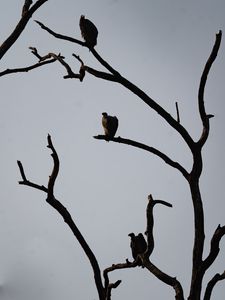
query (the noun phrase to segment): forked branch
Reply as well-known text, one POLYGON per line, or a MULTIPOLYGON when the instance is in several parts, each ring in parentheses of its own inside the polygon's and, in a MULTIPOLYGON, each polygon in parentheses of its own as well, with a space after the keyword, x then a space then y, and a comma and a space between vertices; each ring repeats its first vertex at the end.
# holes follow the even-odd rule
POLYGON ((65 222, 69 227, 80 244, 82 248, 89 260, 93 270, 96 287, 99 295, 99 300, 105 300, 105 291, 102 282, 100 269, 96 258, 80 231, 74 222, 70 214, 60 201, 57 200, 54 195, 54 187, 55 183, 59 170, 59 159, 56 151, 53 145, 50 134, 47 138, 48 142, 47 147, 53 151, 51 155, 53 159, 53 167, 51 175, 49 177, 48 188, 42 185, 39 185, 28 180, 26 176, 21 161, 17 161, 22 179, 19 183, 45 192, 47 193, 47 197, 46 202, 50 205, 61 215, 65 222))
POLYGON ((22 11, 22 15, 20 20, 15 28, 8 38, 1 44, 0 49, 0 61, 2 58, 11 47, 16 41, 20 35, 23 31, 25 27, 35 11, 37 11, 44 3, 48 1, 49 0, 39 0, 32 6, 31 7, 32 1, 28 0, 25 0, 22 11))

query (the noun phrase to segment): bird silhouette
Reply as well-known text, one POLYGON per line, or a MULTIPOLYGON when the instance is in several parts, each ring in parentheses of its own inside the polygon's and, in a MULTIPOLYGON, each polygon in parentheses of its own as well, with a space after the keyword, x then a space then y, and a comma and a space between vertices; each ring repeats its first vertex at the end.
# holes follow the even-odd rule
POLYGON ((131 239, 130 244, 132 255, 135 261, 136 259, 137 261, 139 266, 142 266, 142 263, 140 258, 138 258, 139 253, 140 254, 142 254, 146 251, 147 247, 147 244, 145 239, 142 233, 139 233, 137 236, 133 233, 128 234, 128 237, 129 235, 131 239))
POLYGON ((102 125, 104 129, 105 136, 106 136, 108 140, 114 137, 118 128, 118 120, 116 116, 111 116, 109 115, 105 112, 103 112, 102 115, 102 125))
POLYGON ((81 15, 79 24, 82 36, 89 48, 92 48, 97 45, 97 41, 98 31, 95 25, 88 19, 86 19, 84 15, 81 15))

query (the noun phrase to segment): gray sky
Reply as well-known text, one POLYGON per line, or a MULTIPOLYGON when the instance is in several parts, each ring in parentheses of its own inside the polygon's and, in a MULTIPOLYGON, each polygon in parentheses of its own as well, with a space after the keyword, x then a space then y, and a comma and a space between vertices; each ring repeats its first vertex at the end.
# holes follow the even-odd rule
MULTIPOLYGON (((193 218, 192 205, 187 184, 177 171, 170 168, 156 157, 143 151, 123 145, 95 140, 91 136, 102 133, 101 114, 104 110, 119 118, 118 135, 145 143, 164 152, 181 163, 189 170, 191 166, 190 152, 179 136, 153 111, 134 95, 116 84, 102 81, 87 75, 83 83, 73 80, 63 80, 65 73, 60 64, 52 64, 25 74, 16 74, 2 77, 0 81, 1 93, 0 112, 1 160, 0 180, 1 184, 0 229, 1 242, 0 253, 0 300, 97 299, 91 267, 77 242, 61 218, 45 201, 45 196, 42 192, 18 185, 20 177, 16 161, 21 160, 30 180, 46 185, 51 171, 52 161, 46 138, 50 132, 61 162, 60 173, 56 183, 56 196, 68 209, 96 256, 102 269, 131 257, 128 232, 144 232, 146 227, 145 212, 148 194, 172 203, 174 208, 159 207, 155 208, 155 248, 151 260, 161 269, 180 280, 187 296, 191 273, 191 259, 193 240, 193 218)), ((97 50, 115 68, 146 92, 173 115, 175 115, 175 101, 179 102, 181 121, 195 139, 201 134, 201 125, 197 109, 197 95, 200 76, 213 45, 216 33, 220 29, 225 32, 225 2, 221 0, 182 1, 178 0, 129 0, 89 0, 71 1, 50 0, 33 16, 57 32, 80 38, 79 25, 80 14, 84 14, 95 23, 99 31, 97 50)), ((223 37, 218 57, 212 69, 207 82, 205 99, 207 112, 216 115, 211 121, 210 136, 204 150, 204 169, 201 180, 202 195, 205 209, 206 233, 206 256, 208 252, 209 241, 218 224, 225 225, 225 198, 224 185, 225 169, 224 145, 225 41, 223 37)), ((79 69, 79 63, 71 57, 72 53, 79 54, 87 65, 102 69, 87 50, 76 45, 57 40, 43 31, 31 20, 19 39, 1 61, 1 69, 27 66, 37 61, 29 52, 28 47, 35 46, 43 56, 49 52, 61 53, 75 69, 79 69)), ((174 292, 145 270, 137 269, 117 271, 110 275, 112 280, 122 279, 122 283, 113 293, 113 299, 174 299, 174 292)), ((23 0, 9 0, 1 4, 0 37, 2 41, 8 36, 19 20, 23 0)), ((207 274, 208 279, 225 269, 224 259, 225 243, 223 238, 220 254, 214 265, 207 274)), ((223 281, 215 288, 212 300, 223 299, 225 292, 225 285, 223 281)))

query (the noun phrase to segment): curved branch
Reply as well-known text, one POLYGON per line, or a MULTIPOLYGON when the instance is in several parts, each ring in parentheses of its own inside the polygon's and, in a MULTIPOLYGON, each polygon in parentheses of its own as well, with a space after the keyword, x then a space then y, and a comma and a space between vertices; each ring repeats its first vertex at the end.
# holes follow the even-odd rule
MULTIPOLYGON (((185 168, 181 166, 178 162, 174 161, 171 159, 165 154, 155 148, 149 146, 135 141, 133 140, 127 139, 120 137, 115 137, 109 140, 111 140, 111 141, 128 145, 139 148, 154 154, 155 155, 159 157, 166 163, 172 167, 180 171, 185 178, 188 179, 189 175, 185 168)), ((96 139, 103 140, 107 140, 105 135, 98 135, 93 137, 96 139)))
POLYGON ((20 161, 17 162, 18 164, 22 179, 24 179, 18 183, 21 184, 26 185, 36 189, 41 190, 47 193, 47 197, 46 202, 50 205, 61 215, 65 222, 69 227, 80 244, 82 248, 89 260, 93 270, 95 281, 96 287, 98 291, 99 297, 100 300, 105 300, 105 291, 102 283, 101 274, 97 259, 87 243, 83 236, 74 222, 70 214, 67 210, 61 203, 61 202, 56 199, 54 195, 54 189, 55 181, 57 177, 59 170, 59 161, 57 153, 52 143, 50 135, 48 135, 48 143, 47 147, 52 150, 53 163, 54 161, 52 173, 49 178, 48 188, 38 185, 27 180, 22 164, 20 161))
POLYGON ((218 282, 225 279, 225 271, 221 274, 218 273, 208 282, 205 293, 203 300, 210 300, 211 298, 211 296, 213 289, 218 282))
POLYGON ((166 284, 174 288, 175 292, 175 299, 178 300, 184 300, 183 290, 181 285, 179 281, 175 278, 177 277, 172 277, 165 273, 159 269, 152 263, 148 260, 147 259, 144 263, 144 266, 153 274, 160 280, 166 284))
POLYGON ((22 16, 19 22, 12 33, 10 35, 2 44, 0 47, 0 61, 5 54, 16 41, 24 29, 30 19, 35 11, 46 2, 49 0, 39 0, 31 7, 30 8, 31 2, 29 1, 25 1, 24 3, 22 16))
POLYGON ((154 222, 153 209, 156 204, 161 204, 170 207, 172 207, 172 204, 162 200, 153 200, 153 199, 152 195, 149 195, 148 198, 148 203, 146 211, 147 227, 146 231, 147 239, 147 249, 144 254, 145 259, 149 258, 154 248, 154 239, 153 232, 154 222))
POLYGON ((56 151, 52 143, 51 137, 48 133, 47 141, 48 139, 48 145, 46 146, 52 150, 52 154, 51 155, 53 159, 54 162, 53 167, 52 173, 49 177, 48 188, 48 198, 52 199, 53 197, 54 199, 54 187, 56 179, 58 175, 59 169, 59 165, 60 165, 58 156, 56 151))
POLYGON ((201 78, 200 83, 198 94, 198 103, 200 116, 202 121, 203 129, 202 134, 198 142, 201 147, 203 146, 206 141, 208 137, 209 131, 209 118, 213 115, 207 115, 205 110, 204 99, 204 92, 207 79, 209 73, 213 63, 215 60, 217 56, 220 47, 222 36, 222 31, 220 30, 216 35, 216 39, 213 48, 204 68, 201 78))
POLYGON ((104 284, 105 290, 107 290, 110 283, 109 284, 109 280, 108 273, 109 273, 115 270, 123 269, 132 268, 136 267, 138 264, 138 262, 137 261, 131 262, 130 263, 128 259, 127 258, 125 263, 122 263, 114 264, 110 267, 106 268, 103 272, 104 280, 104 284))
POLYGON ((219 244, 222 238, 225 234, 225 226, 222 226, 222 228, 219 224, 217 228, 215 231, 211 240, 211 245, 209 254, 203 262, 203 266, 202 267, 204 272, 210 267, 217 257, 220 251, 219 244))

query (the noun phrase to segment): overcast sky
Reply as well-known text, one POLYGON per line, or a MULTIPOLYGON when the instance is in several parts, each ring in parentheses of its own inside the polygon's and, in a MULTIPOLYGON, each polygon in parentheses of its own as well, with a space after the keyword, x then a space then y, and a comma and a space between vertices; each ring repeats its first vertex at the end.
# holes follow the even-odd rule
MULTIPOLYGON (((20 176, 16 162, 22 160, 28 179, 37 183, 47 185, 52 166, 52 160, 47 144, 47 134, 50 133, 60 159, 61 166, 55 189, 56 196, 67 208, 95 254, 102 270, 114 263, 125 262, 126 258, 132 259, 130 250, 128 232, 144 232, 146 228, 145 211, 149 194, 172 203, 173 208, 155 207, 155 246, 151 259, 159 268, 180 280, 187 297, 191 276, 191 260, 193 241, 193 211, 188 185, 179 173, 151 154, 125 145, 93 139, 93 135, 102 134, 101 113, 105 111, 119 118, 118 135, 139 141, 157 148, 185 166, 189 171, 191 167, 191 153, 177 133, 153 111, 132 93, 115 83, 102 81, 88 74, 82 84, 77 80, 63 79, 65 72, 61 65, 55 63, 25 74, 15 74, 1 77, 0 126, 1 145, 0 192, 0 235, 1 239, 0 256, 0 300, 55 300, 68 299, 91 300, 98 299, 92 271, 86 256, 60 216, 45 202, 46 196, 43 192, 19 185, 20 176)), ((225 0, 182 0, 48 0, 33 17, 19 39, 1 61, 1 69, 27 66, 38 61, 29 51, 28 46, 37 47, 41 55, 53 52, 63 54, 76 72, 80 64, 72 57, 72 53, 79 54, 87 65, 103 70, 87 50, 77 45, 57 40, 39 28, 34 19, 39 20, 57 32, 80 39, 79 18, 82 13, 96 24, 99 31, 97 50, 104 59, 131 81, 140 87, 171 114, 176 117, 175 102, 179 102, 181 122, 195 139, 199 138, 201 127, 197 106, 197 96, 200 77, 215 40, 215 34, 221 29, 225 32, 225 0)), ((202 195, 205 209, 206 245, 205 252, 207 256, 210 239, 218 224, 225 225, 225 194, 224 190, 225 166, 224 119, 225 83, 225 38, 207 81, 205 100, 207 113, 216 115, 211 121, 210 135, 204 150, 204 168, 201 180, 202 195)), ((156 299, 165 300, 174 299, 174 290, 165 285, 144 269, 136 268, 113 272, 109 278, 113 281, 121 279, 122 283, 113 293, 113 299, 156 299)), ((20 17, 23 0, 10 0, 0 4, 0 38, 3 42, 14 28, 20 17)), ((220 254, 214 265, 205 276, 209 279, 217 272, 222 273, 225 268, 225 239, 222 240, 220 254)), ((214 290, 212 300, 223 299, 225 294, 225 282, 220 282, 214 290)))

